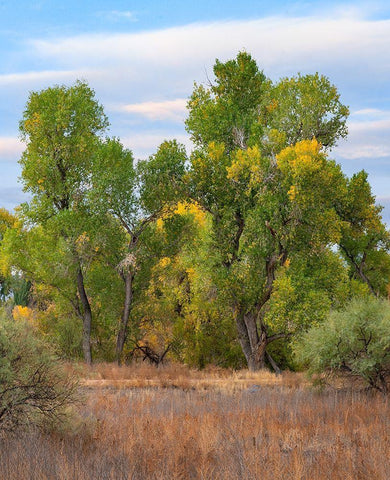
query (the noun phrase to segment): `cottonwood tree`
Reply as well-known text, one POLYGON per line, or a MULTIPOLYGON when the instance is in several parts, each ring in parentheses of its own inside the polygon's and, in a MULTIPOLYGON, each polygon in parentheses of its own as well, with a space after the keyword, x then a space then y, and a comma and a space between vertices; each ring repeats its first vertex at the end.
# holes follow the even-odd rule
POLYGON ((61 236, 66 245, 73 262, 72 274, 77 291, 77 298, 83 324, 83 349, 85 361, 90 364, 92 360, 90 336, 92 323, 92 311, 85 285, 85 267, 78 252, 76 240, 86 231, 84 227, 90 215, 86 201, 86 193, 90 186, 91 173, 99 138, 109 124, 100 104, 96 100, 93 92, 86 83, 78 81, 73 87, 57 86, 30 94, 20 125, 21 136, 26 143, 26 148, 20 161, 22 168, 21 178, 25 191, 32 195, 31 201, 23 206, 24 215, 33 225, 39 224, 52 233, 61 236))
POLYGON ((117 139, 108 139, 101 144, 97 153, 92 178, 92 187, 90 195, 98 212, 112 215, 119 221, 119 227, 125 231, 127 236, 127 246, 122 257, 118 262, 117 269, 124 285, 124 301, 118 331, 116 343, 116 357, 120 365, 124 346, 128 332, 129 321, 134 302, 135 279, 143 275, 142 271, 142 263, 140 251, 145 238, 152 234, 149 227, 171 207, 175 205, 177 201, 183 194, 183 176, 185 171, 186 153, 184 147, 175 141, 165 142, 159 147, 158 151, 147 160, 138 162, 135 166, 131 151, 125 149, 117 139))
POLYGON ((267 346, 275 340, 289 335, 287 330, 272 332, 266 321, 266 314, 278 271, 294 258, 294 252, 319 253, 338 241, 341 235, 341 221, 336 211, 336 206, 343 203, 346 192, 346 180, 339 166, 327 158, 320 143, 312 137, 323 137, 329 146, 334 145, 338 137, 345 134, 345 121, 348 110, 340 103, 336 90, 326 81, 314 81, 320 77, 299 77, 291 82, 291 90, 285 88, 286 80, 282 80, 284 94, 278 99, 272 85, 258 69, 255 61, 247 53, 240 53, 237 58, 223 64, 217 61, 214 69, 215 81, 207 87, 196 86, 188 104, 189 114, 186 126, 198 148, 192 155, 189 175, 192 198, 212 215, 214 247, 220 257, 216 262, 216 279, 221 291, 227 293, 237 326, 241 345, 250 369, 255 370, 264 366, 267 346), (295 118, 298 134, 294 136, 284 128, 291 125, 294 111, 299 115, 295 118), (303 103, 305 108, 296 108, 296 101, 303 103), (294 145, 286 146, 290 142, 299 142, 294 145), (312 98, 313 106, 307 103, 312 98))

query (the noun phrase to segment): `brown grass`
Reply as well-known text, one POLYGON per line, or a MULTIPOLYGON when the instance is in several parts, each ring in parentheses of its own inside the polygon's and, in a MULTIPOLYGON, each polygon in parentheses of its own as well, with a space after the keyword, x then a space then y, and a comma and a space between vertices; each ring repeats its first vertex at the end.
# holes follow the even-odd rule
POLYGON ((156 370, 144 365, 119 369, 111 365, 101 365, 84 371, 85 404, 79 408, 80 419, 73 432, 45 434, 35 431, 0 440, 0 476, 1 480, 88 479, 159 479, 213 479, 316 480, 326 479, 375 480, 388 479, 390 470, 390 407, 387 399, 345 389, 316 392, 300 382, 302 377, 292 374, 276 377, 268 373, 231 372, 216 370, 194 372, 178 365, 156 370))

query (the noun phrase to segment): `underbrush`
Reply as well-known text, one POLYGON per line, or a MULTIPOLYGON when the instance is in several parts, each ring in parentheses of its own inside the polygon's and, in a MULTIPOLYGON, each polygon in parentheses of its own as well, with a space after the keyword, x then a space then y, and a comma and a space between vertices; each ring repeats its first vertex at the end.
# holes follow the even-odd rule
POLYGON ((83 390, 87 401, 79 410, 79 422, 72 431, 44 433, 34 430, 0 439, 0 478, 4 480, 105 479, 161 480, 176 479, 285 479, 355 479, 387 479, 390 468, 388 453, 390 449, 390 408, 387 398, 349 390, 326 390, 320 393, 300 384, 299 377, 275 377, 270 374, 232 373, 216 370, 191 373, 183 367, 173 366, 160 370, 152 369, 145 365, 120 369, 111 365, 100 365, 88 371, 83 390), (152 380, 160 376, 165 388, 147 385, 144 389, 126 385, 126 381, 142 377, 152 380), (222 387, 194 388, 196 382, 210 380, 221 380, 222 387), (179 386, 175 372, 192 381, 192 387, 179 386), (249 381, 248 387, 239 382, 240 388, 231 387, 236 381, 249 381), (124 382, 120 387, 103 381, 124 382), (104 382, 94 386, 87 381, 104 382), (171 375, 171 386, 167 383, 171 375))

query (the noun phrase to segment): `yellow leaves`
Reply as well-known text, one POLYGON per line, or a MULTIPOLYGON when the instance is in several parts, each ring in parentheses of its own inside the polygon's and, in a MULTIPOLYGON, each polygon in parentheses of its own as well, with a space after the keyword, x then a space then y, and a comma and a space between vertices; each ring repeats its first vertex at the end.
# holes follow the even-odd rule
POLYGON ((159 263, 158 263, 160 267, 164 268, 169 265, 171 264, 171 259, 168 257, 164 257, 160 259, 159 263))
POLYGON ((76 244, 77 246, 81 246, 88 242, 89 242, 90 239, 86 232, 84 231, 76 240, 76 244))
POLYGON ((218 160, 222 158, 225 152, 225 145, 221 143, 210 142, 209 147, 209 152, 210 158, 214 160, 218 160))
POLYGON ((268 105, 266 107, 267 112, 270 113, 274 111, 277 107, 278 105, 278 101, 276 99, 272 99, 271 103, 268 105))
POLYGON ((12 312, 12 316, 15 321, 24 321, 33 322, 34 318, 34 314, 33 310, 26 306, 26 307, 20 305, 16 305, 13 309, 12 312))
POLYGON ((164 226, 164 221, 174 215, 186 216, 189 215, 193 217, 194 221, 198 226, 203 227, 206 225, 207 219, 205 211, 195 202, 189 202, 183 201, 177 203, 174 209, 166 212, 162 217, 158 218, 156 222, 156 227, 158 231, 162 231, 164 226))
POLYGON ((298 189, 296 185, 292 185, 289 190, 288 193, 288 195, 291 201, 294 201, 296 197, 298 189))
POLYGON ((259 176, 260 172, 260 151, 257 145, 246 150, 238 150, 235 155, 234 159, 230 166, 226 167, 227 173, 227 178, 231 180, 238 181, 243 177, 259 176))
POLYGON ((195 223, 202 227, 206 225, 206 214, 202 208, 195 202, 179 202, 174 213, 180 215, 192 215, 194 219, 195 223))
POLYGON ((39 113, 38 112, 34 112, 32 116, 25 121, 24 125, 25 129, 27 132, 35 130, 40 126, 41 122, 41 117, 39 113))
POLYGON ((320 153, 321 145, 314 137, 312 140, 304 140, 293 146, 288 147, 281 151, 277 156, 278 165, 282 172, 286 173, 290 171, 293 175, 298 175, 310 173, 312 174, 316 171, 320 169, 324 161, 324 155, 320 153))
POLYGON ((158 218, 156 221, 156 227, 158 231, 161 231, 162 230, 164 225, 164 221, 163 218, 158 218))
POLYGON ((186 270, 186 272, 190 280, 193 281, 196 274, 196 272, 194 268, 192 267, 188 267, 186 270))
POLYGON ((0 237, 3 236, 7 228, 11 228, 15 226, 16 222, 16 217, 9 212, 4 208, 0 208, 0 237))

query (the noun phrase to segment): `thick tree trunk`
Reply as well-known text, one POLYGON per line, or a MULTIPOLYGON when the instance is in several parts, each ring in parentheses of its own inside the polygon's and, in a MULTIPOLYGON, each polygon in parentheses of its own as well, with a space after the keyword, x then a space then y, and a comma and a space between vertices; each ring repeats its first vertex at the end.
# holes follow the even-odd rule
POLYGON ((257 315, 253 312, 246 314, 237 314, 236 321, 240 343, 248 364, 248 369, 252 371, 257 371, 263 369, 265 366, 265 360, 267 341, 267 336, 264 328, 259 335, 257 323, 257 315))
POLYGON ((122 315, 119 329, 117 337, 116 350, 116 356, 119 367, 121 364, 122 355, 127 335, 128 324, 130 315, 131 308, 133 295, 133 275, 131 272, 127 272, 124 276, 125 288, 125 301, 122 315))
POLYGON ((281 373, 279 368, 266 349, 269 344, 274 341, 281 338, 285 338, 289 336, 289 334, 281 333, 268 336, 265 328, 262 324, 258 325, 261 315, 257 312, 252 312, 248 314, 238 314, 236 317, 236 322, 239 340, 247 362, 249 371, 258 371, 265 368, 266 357, 277 375, 281 373))
POLYGON ((89 301, 85 291, 84 280, 82 271, 81 266, 78 266, 77 281, 78 292, 80 299, 83 311, 83 330, 82 343, 84 358, 85 362, 89 365, 93 364, 92 363, 91 342, 91 333, 92 317, 92 313, 89 301))

